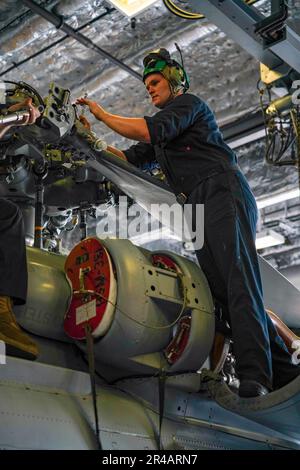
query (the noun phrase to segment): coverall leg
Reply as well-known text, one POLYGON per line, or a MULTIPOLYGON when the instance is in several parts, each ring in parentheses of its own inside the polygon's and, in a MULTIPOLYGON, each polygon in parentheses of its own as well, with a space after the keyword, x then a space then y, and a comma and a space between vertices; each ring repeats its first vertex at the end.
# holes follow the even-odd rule
POLYGON ((0 341, 6 343, 6 354, 33 360, 37 358, 39 352, 37 346, 26 333, 22 331, 17 322, 14 314, 12 302, 18 304, 24 304, 26 300, 27 290, 27 270, 25 241, 23 219, 20 209, 10 201, 0 198, 0 341))
POLYGON ((291 358, 283 342, 265 311, 263 302, 262 285, 255 243, 257 216, 256 202, 248 184, 242 173, 236 170, 231 170, 206 179, 193 190, 188 199, 187 203, 194 205, 204 203, 204 245, 202 249, 196 251, 197 258, 202 269, 206 276, 213 295, 222 303, 228 306, 229 320, 232 331, 234 352, 236 359, 236 370, 240 380, 255 380, 271 390, 273 385, 273 374, 278 364, 288 368, 291 379, 299 374, 299 368, 291 364, 291 358), (272 364, 271 350, 274 355, 272 364))
POLYGON ((15 304, 24 304, 26 300, 27 288, 27 271, 24 228, 22 213, 16 204, 0 197, 0 296, 7 296, 13 299, 15 304))

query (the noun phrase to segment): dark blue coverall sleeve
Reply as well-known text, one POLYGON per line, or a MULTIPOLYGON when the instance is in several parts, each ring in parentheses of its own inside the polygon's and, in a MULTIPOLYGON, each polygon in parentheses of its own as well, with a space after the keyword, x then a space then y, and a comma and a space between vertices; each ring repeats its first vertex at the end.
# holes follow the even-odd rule
POLYGON ((122 150, 129 162, 138 167, 142 168, 145 164, 155 161, 155 155, 154 150, 151 144, 144 143, 142 142, 137 143, 139 144, 135 144, 130 147, 126 150, 122 150))
POLYGON ((204 111, 204 102, 198 97, 191 95, 183 95, 171 102, 162 110, 157 113, 152 117, 146 116, 145 117, 150 135, 151 143, 153 145, 158 145, 170 142, 183 133, 193 125, 197 118, 199 118, 204 111))

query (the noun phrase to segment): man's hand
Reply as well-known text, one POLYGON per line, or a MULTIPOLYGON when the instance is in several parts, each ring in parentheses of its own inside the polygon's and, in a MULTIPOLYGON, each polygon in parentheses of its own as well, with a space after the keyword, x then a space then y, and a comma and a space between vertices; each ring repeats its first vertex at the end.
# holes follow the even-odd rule
POLYGON ((95 116, 97 120, 101 121, 108 127, 119 134, 129 139, 136 140, 142 142, 150 143, 151 140, 148 127, 145 118, 137 118, 125 117, 117 115, 112 114, 108 112, 103 108, 95 102, 83 97, 76 100, 76 104, 88 106, 91 113, 95 116))
POLYGON ((14 112, 16 111, 25 110, 29 112, 29 116, 24 118, 16 124, 8 124, 0 125, 0 138, 4 136, 4 135, 11 127, 16 126, 23 126, 27 125, 34 124, 36 120, 40 117, 40 113, 38 109, 32 104, 32 100, 31 98, 27 98, 27 99, 19 103, 17 103, 13 105, 8 108, 8 111, 14 112))
POLYGON ((97 119, 101 121, 105 112, 105 110, 99 105, 95 102, 86 98, 78 98, 76 102, 76 104, 88 106, 90 111, 96 118, 97 119))
POLYGON ((79 135, 82 137, 86 138, 88 141, 89 136, 93 135, 92 134, 90 123, 88 121, 84 116, 80 116, 78 120, 77 118, 75 122, 75 127, 78 134, 79 135))
POLYGON ((87 118, 83 115, 80 115, 79 118, 79 120, 83 125, 86 129, 91 130, 91 125, 87 118))
POLYGON ((38 109, 32 104, 32 98, 28 98, 22 102, 14 104, 8 108, 8 111, 14 112, 15 111, 25 110, 29 112, 29 117, 24 118, 22 121, 18 122, 17 126, 32 124, 34 124, 36 120, 40 117, 40 113, 38 109))
POLYGON ((91 130, 91 126, 89 122, 84 116, 80 116, 75 122, 75 127, 78 134, 80 136, 86 140, 92 149, 98 152, 100 152, 107 149, 107 145, 106 142, 101 139, 98 138, 95 133, 91 130))

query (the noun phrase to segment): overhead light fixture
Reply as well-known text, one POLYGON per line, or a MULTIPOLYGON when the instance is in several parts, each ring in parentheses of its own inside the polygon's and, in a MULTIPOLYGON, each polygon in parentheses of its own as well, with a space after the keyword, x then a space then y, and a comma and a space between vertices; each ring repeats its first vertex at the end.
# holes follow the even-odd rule
POLYGON ((275 194, 269 197, 261 198, 257 198, 257 201, 256 199, 258 209, 261 209, 265 207, 289 200, 295 198, 300 197, 300 192, 299 188, 296 188, 285 192, 281 192, 277 194, 275 194))
POLYGON ((254 132, 247 135, 228 142, 226 142, 232 150, 242 146, 252 142, 256 141, 265 137, 265 129, 260 129, 262 130, 254 131, 254 132))
MULTIPOLYGON (((156 229, 151 231, 130 237, 131 242, 137 245, 142 245, 148 242, 156 241, 164 239, 182 241, 181 238, 172 232, 166 227, 161 227, 160 229, 156 229)), ((273 246, 279 245, 285 243, 285 237, 273 230, 269 230, 263 231, 257 234, 256 243, 256 249, 258 250, 273 246)))
POLYGON ((151 6, 159 0, 109 0, 110 3, 120 11, 124 14, 130 18, 136 16, 151 6))
POLYGON ((256 246, 257 250, 262 249, 269 247, 278 245, 286 243, 285 242, 285 237, 273 230, 267 230, 261 232, 257 235, 256 242, 256 246))

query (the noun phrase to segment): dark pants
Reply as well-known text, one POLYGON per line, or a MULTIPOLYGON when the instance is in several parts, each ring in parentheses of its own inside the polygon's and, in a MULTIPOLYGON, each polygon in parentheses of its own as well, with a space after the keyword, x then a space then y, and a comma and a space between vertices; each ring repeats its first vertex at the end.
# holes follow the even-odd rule
POLYGON ((6 199, 0 198, 0 295, 4 295, 13 298, 16 304, 22 304, 26 301, 27 287, 27 270, 24 229, 22 213, 16 205, 6 199))
POLYGON ((255 380, 269 388, 275 388, 285 385, 299 374, 300 368, 291 364, 291 356, 264 309, 261 279, 255 243, 257 216, 257 209, 254 197, 247 182, 242 173, 236 170, 232 170, 212 177, 205 180, 192 191, 187 202, 193 205, 200 203, 204 204, 204 247, 196 252, 199 263, 208 280, 213 297, 223 306, 232 330, 234 352, 236 359, 236 370, 240 380, 247 379, 255 380))

